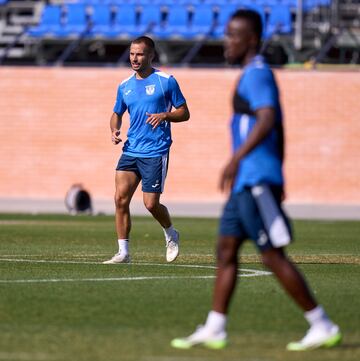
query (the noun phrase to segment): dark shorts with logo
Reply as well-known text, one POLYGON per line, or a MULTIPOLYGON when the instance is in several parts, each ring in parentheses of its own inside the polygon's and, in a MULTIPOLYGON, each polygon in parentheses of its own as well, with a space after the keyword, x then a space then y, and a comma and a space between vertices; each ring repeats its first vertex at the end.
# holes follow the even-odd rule
POLYGON ((130 171, 135 173, 141 179, 142 183, 142 191, 149 193, 161 193, 163 192, 165 180, 167 172, 168 164, 168 153, 162 156, 150 158, 133 157, 125 154, 122 154, 117 164, 116 171, 130 171))
POLYGON ((281 206, 281 199, 283 190, 281 186, 258 185, 251 187, 247 187, 239 193, 233 193, 225 205, 221 219, 219 232, 220 236, 234 236, 242 240, 251 239, 256 245, 261 252, 265 251, 271 248, 279 248, 287 246, 291 241, 292 237, 290 224, 288 219, 281 206))

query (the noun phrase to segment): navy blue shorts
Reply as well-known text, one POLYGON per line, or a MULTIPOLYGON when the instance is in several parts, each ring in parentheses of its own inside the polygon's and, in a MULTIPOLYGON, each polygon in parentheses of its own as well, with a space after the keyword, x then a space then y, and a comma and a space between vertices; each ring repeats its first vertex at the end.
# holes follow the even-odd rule
POLYGON ((292 236, 289 221, 281 206, 282 187, 265 185, 259 185, 252 187, 248 187, 239 193, 232 194, 224 207, 219 230, 220 236, 234 236, 242 240, 249 239, 253 240, 260 251, 264 251, 273 248, 280 248, 286 246, 291 242, 292 236))
POLYGON ((163 192, 165 180, 167 172, 168 164, 168 153, 160 157, 146 158, 134 157, 122 154, 118 162, 116 169, 118 171, 130 171, 135 173, 142 181, 142 191, 150 193, 161 193, 163 192))

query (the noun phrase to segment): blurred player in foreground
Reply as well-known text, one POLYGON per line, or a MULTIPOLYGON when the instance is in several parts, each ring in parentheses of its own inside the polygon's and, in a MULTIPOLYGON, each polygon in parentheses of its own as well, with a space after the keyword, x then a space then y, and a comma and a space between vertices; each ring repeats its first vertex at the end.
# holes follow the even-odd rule
POLYGON ((262 31, 262 23, 259 14, 250 10, 238 10, 232 17, 229 22, 225 39, 225 57, 230 64, 240 64, 244 69, 236 88, 233 100, 234 114, 232 120, 233 155, 221 174, 220 189, 231 192, 220 222, 219 239, 217 249, 217 270, 212 309, 209 313, 205 325, 201 326, 189 337, 174 339, 171 343, 173 347, 186 349, 198 344, 217 349, 225 347, 227 343, 226 325, 229 304, 236 285, 238 268, 238 252, 245 239, 252 239, 261 253, 263 263, 270 269, 288 294, 304 312, 304 316, 310 325, 310 329, 301 341, 288 343, 287 349, 294 351, 306 350, 321 347, 332 347, 341 342, 339 327, 333 323, 311 293, 304 279, 295 266, 287 257, 284 248, 291 242, 291 233, 288 220, 281 207, 283 192, 283 176, 282 172, 283 154, 283 134, 282 117, 277 86, 272 71, 258 53, 262 31))
POLYGON ((146 207, 163 228, 166 242, 166 258, 169 263, 177 258, 179 251, 179 233, 173 227, 169 213, 166 207, 160 203, 160 196, 163 191, 168 165, 169 150, 172 142, 170 127, 170 123, 187 121, 190 116, 186 101, 174 77, 153 68, 152 64, 155 54, 155 44, 149 37, 143 36, 132 41, 130 48, 130 59, 131 67, 135 72, 121 83, 118 89, 117 97, 110 123, 113 145, 121 143, 120 132, 123 115, 127 109, 130 115, 130 125, 123 151, 116 169, 115 183, 116 187, 115 198, 116 212, 115 219, 119 250, 110 260, 104 262, 105 264, 130 263, 129 242, 131 223, 129 206, 133 195, 138 185, 142 180, 143 202, 146 207))

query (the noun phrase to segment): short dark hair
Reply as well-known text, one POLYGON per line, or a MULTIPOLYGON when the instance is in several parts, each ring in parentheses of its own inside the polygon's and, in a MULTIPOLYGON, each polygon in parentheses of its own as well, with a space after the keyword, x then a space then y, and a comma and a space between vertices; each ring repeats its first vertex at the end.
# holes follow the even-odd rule
POLYGON ((253 31, 257 37, 260 44, 260 42, 262 37, 263 27, 262 19, 260 15, 256 10, 248 9, 239 9, 231 16, 231 20, 234 19, 244 19, 248 21, 251 25, 253 31))
POLYGON ((140 36, 132 41, 131 43, 134 44, 144 43, 151 51, 155 51, 155 44, 154 42, 150 37, 146 36, 140 36))

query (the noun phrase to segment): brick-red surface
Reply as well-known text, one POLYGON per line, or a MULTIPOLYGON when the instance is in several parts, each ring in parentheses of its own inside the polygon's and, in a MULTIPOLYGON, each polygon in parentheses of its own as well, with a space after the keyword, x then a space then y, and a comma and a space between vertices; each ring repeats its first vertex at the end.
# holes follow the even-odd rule
MULTIPOLYGON (((131 74, 130 69, 68 68, 25 68, 1 67, 0 72, 0 119, 1 123, 0 178, 0 197, 62 198, 72 183, 82 183, 96 198, 112 198, 114 187, 114 168, 121 151, 121 146, 113 146, 110 140, 109 121, 116 95, 118 83, 131 74)), ((287 180, 287 201, 294 202, 360 204, 360 168, 359 164, 360 152, 360 72, 318 72, 277 70, 276 75, 279 83, 285 118, 285 126, 287 139, 285 171, 287 180)), ((188 102, 191 118, 189 122, 172 125, 174 143, 171 150, 169 171, 165 189, 166 199, 174 201, 216 201, 223 198, 217 189, 219 172, 230 155, 229 121, 231 113, 231 99, 234 86, 240 72, 229 69, 162 69, 176 77, 188 102)), ((142 194, 138 191, 135 197, 140 198, 142 194)), ((127 128, 128 119, 127 115, 124 122, 127 128)))

